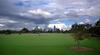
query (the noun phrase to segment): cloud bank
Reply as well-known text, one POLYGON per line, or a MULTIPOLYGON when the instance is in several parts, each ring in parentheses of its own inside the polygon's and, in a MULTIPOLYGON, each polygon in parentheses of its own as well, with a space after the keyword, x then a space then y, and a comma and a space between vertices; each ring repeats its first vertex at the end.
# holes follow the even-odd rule
POLYGON ((36 25, 44 25, 44 24, 46 25, 51 24, 49 23, 55 20, 59 20, 55 22, 61 22, 66 24, 67 23, 71 25, 72 23, 71 24, 72 20, 73 22, 86 23, 92 23, 97 19, 100 17, 100 0, 0 0, 0 27, 1 29, 6 28, 17 28, 28 27, 28 28, 32 27, 36 25), (69 21, 67 20, 70 20, 70 23, 69 21))

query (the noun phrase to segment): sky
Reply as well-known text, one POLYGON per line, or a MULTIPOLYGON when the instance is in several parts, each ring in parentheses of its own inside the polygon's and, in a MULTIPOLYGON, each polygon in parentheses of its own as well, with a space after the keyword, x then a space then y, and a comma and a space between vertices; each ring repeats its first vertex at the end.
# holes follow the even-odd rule
POLYGON ((99 18, 100 20, 100 0, 0 0, 0 29, 20 29, 25 27, 29 29, 33 29, 33 27, 37 26, 44 27, 48 27, 52 28, 54 25, 58 27, 56 28, 65 29, 63 28, 70 29, 72 24, 77 23, 81 24, 88 23, 92 24, 96 22, 99 18))

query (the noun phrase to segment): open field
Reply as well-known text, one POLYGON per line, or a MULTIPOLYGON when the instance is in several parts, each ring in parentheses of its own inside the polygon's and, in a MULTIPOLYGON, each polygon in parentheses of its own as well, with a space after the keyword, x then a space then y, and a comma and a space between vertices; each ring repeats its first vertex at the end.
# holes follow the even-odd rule
POLYGON ((71 50, 70 48, 74 46, 75 44, 75 42, 71 35, 72 34, 66 33, 67 34, 59 33, 43 33, 39 34, 20 34, 22 35, 16 34, 7 35, 3 34, 0 34, 0 55, 100 55, 100 40, 92 39, 86 39, 82 41, 81 40, 81 45, 87 47, 93 48, 96 50, 85 52, 80 52, 71 50))

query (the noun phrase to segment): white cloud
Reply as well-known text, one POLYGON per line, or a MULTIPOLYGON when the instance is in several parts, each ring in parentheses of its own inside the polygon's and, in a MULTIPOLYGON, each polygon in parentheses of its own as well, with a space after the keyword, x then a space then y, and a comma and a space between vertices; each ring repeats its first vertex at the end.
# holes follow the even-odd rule
POLYGON ((89 19, 84 19, 84 20, 78 23, 79 24, 91 23, 91 20, 89 19))
POLYGON ((69 15, 73 13, 73 10, 76 14, 75 15, 77 14, 77 15, 89 15, 89 16, 99 16, 100 15, 100 5, 98 3, 100 3, 100 1, 99 0, 96 0, 96 1, 90 1, 90 0, 54 0, 55 3, 57 8, 58 7, 58 9, 57 10, 61 8, 63 8, 62 11, 64 11, 65 14, 66 14, 66 12, 65 11, 67 11, 67 14, 69 14, 69 15), (57 5, 59 5, 59 7, 57 5), (63 9, 66 9, 66 10, 63 9), (93 4, 95 4, 93 5, 93 4), (69 12, 69 11, 71 11, 69 12), (91 4, 92 4, 92 5, 91 4), (98 5, 97 5, 98 4, 98 5), (71 12, 71 13, 70 13, 71 12))
POLYGON ((54 28, 55 25, 56 27, 56 28, 60 29, 61 31, 61 29, 65 30, 69 30, 71 27, 71 25, 67 25, 67 26, 63 23, 59 23, 55 24, 49 24, 48 27, 50 28, 54 28))
POLYGON ((79 24, 84 24, 84 22, 79 22, 79 24))
POLYGON ((89 19, 85 19, 85 23, 90 23, 92 21, 89 19))
POLYGON ((0 24, 0 27, 5 26, 4 24, 0 24))
MULTIPOLYGON (((1 18, 0 21, 0 23, 16 23, 18 22, 13 20, 7 19, 5 19, 1 18)), ((4 18, 5 18, 5 17, 4 16, 4 18)))
MULTIPOLYGON (((9 17, 7 18, 0 18, 0 22, 1 24, 4 23, 8 23, 8 24, 12 23, 16 23, 17 21, 28 22, 32 22, 38 24, 42 24, 47 23, 45 24, 49 23, 49 21, 55 20, 55 22, 60 21, 58 20, 63 18, 64 19, 74 18, 80 18, 79 19, 80 20, 81 20, 80 15, 83 18, 83 16, 93 16, 91 17, 96 16, 100 16, 100 0, 0 0, 0 16, 9 17), (50 20, 48 19, 50 16, 50 20), (18 3, 17 5, 15 4, 18 3)), ((81 24, 86 23, 88 23, 92 21, 92 19, 90 20, 86 19, 85 21, 83 20, 81 21, 83 22, 77 21, 79 20, 77 19, 76 23, 77 22, 80 22, 81 24)), ((74 22, 73 20, 72 22, 74 22)), ((69 28, 69 25, 68 26, 69 28)))
POLYGON ((51 13, 47 11, 45 11, 41 9, 37 9, 35 10, 29 10, 28 12, 33 14, 40 15, 38 14, 46 16, 51 16, 51 13))

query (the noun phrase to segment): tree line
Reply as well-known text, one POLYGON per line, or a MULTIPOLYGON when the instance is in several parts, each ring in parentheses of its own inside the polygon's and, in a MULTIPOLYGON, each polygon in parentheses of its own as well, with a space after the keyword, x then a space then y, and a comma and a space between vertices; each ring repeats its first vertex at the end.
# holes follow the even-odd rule
MULTIPOLYGON (((100 19, 94 24, 95 25, 86 23, 84 24, 76 24, 78 23, 73 24, 70 30, 66 30, 64 31, 57 28, 56 27, 55 25, 53 29, 47 29, 49 30, 38 28, 38 26, 36 26, 33 30, 29 30, 26 28, 21 29, 20 31, 12 30, 0 30, 0 34, 6 34, 19 33, 19 34, 24 33, 79 33, 83 32, 81 33, 85 32, 83 33, 88 33, 92 35, 90 36, 93 36, 100 37, 100 19)), ((84 34, 84 35, 85 35, 86 34, 84 34)))
POLYGON ((71 29, 70 32, 72 32, 72 33, 80 33, 80 34, 82 35, 82 34, 85 35, 87 33, 90 34, 92 37, 100 37, 100 19, 95 24, 88 24, 87 22, 86 24, 78 24, 76 23, 72 25, 72 28, 71 29), (81 33, 83 33, 81 34, 81 33), (84 34, 85 33, 85 34, 84 34))
POLYGON ((100 18, 94 25, 92 24, 76 24, 78 23, 73 24, 71 29, 70 32, 73 33, 72 35, 76 43, 76 48, 78 49, 82 49, 82 45, 81 47, 80 43, 81 45, 80 41, 86 39, 90 39, 92 37, 97 37, 95 38, 100 37, 100 18))
MULTIPOLYGON (((18 34, 25 33, 60 33, 67 32, 62 30, 61 30, 57 28, 51 29, 52 28, 46 29, 37 28, 39 27, 37 26, 32 30, 28 30, 28 28, 22 28, 22 29, 18 31, 19 30, 9 30, 11 29, 4 30, 0 30, 0 34, 7 34, 20 33, 18 34)), ((54 27, 55 27, 55 26, 54 25, 54 27)))

